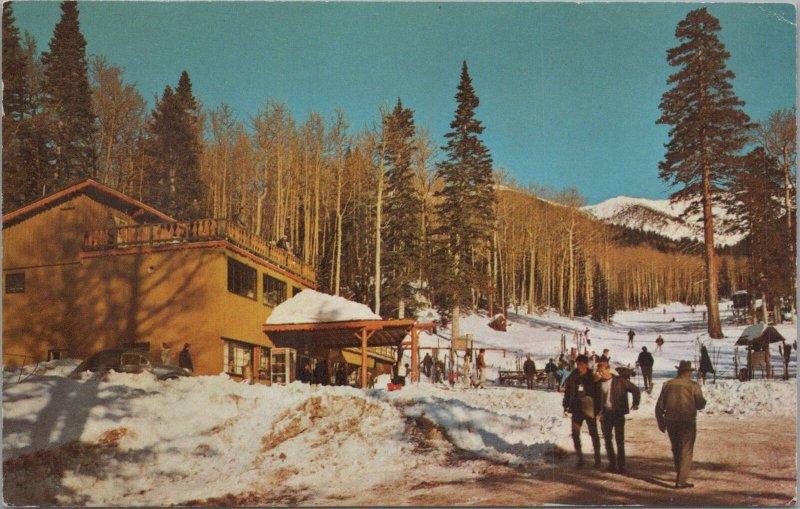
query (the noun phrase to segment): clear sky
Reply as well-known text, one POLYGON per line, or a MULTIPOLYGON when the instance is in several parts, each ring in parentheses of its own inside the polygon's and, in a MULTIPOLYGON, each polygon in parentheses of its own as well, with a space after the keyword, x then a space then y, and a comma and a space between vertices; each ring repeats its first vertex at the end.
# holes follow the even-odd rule
MULTIPOLYGON (((658 178, 657 162, 663 157, 668 128, 655 125, 660 98, 672 69, 666 63, 666 49, 677 45, 674 26, 699 4, 661 3, 442 3, 80 2, 81 29, 88 42, 87 53, 105 55, 110 62, 125 69, 125 75, 150 102, 168 85, 175 86, 182 69, 189 71, 195 94, 207 108, 226 101, 243 121, 248 119, 270 98, 287 104, 299 122, 314 110, 329 118, 338 106, 344 110, 353 131, 376 122, 380 105, 393 105, 399 96, 415 113, 416 125, 428 127, 439 146, 453 116, 461 62, 466 59, 481 103, 476 114, 485 127, 484 139, 498 167, 504 167, 520 182, 562 188, 574 185, 592 204, 617 195, 666 198, 671 189, 658 178)), ((793 107, 796 95, 796 17, 792 4, 704 4, 722 22, 719 36, 731 54, 727 66, 737 74, 733 87, 753 120, 763 119, 773 110, 793 107)), ((57 2, 19 2, 14 4, 18 27, 36 37, 40 50, 46 50, 60 12, 57 2)))

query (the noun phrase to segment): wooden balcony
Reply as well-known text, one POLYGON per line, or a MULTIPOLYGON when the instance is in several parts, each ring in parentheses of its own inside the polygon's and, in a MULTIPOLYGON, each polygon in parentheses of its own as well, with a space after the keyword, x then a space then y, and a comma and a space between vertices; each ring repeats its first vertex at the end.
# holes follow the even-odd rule
POLYGON ((287 271, 311 281, 317 281, 314 268, 286 250, 279 248, 262 238, 252 234, 224 219, 202 219, 197 221, 161 223, 126 226, 105 230, 91 231, 84 235, 84 250, 93 252, 120 249, 148 247, 160 247, 178 244, 214 241, 226 241, 287 271))

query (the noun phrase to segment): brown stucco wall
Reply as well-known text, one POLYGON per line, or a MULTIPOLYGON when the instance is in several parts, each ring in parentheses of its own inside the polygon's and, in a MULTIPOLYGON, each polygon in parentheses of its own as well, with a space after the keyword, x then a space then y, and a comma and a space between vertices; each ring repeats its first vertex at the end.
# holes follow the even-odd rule
MULTIPOLYGON (((84 233, 91 230, 111 228, 118 212, 81 195, 71 200, 3 230, 4 273, 25 272, 26 288, 24 293, 7 294, 3 288, 3 355, 6 366, 26 363, 46 360, 49 349, 68 349, 70 358, 83 358, 101 349, 136 342, 149 342, 151 351, 159 353, 161 341, 171 342, 174 362, 184 342, 190 342, 196 374, 216 374, 223 371, 223 338, 260 346, 272 346, 260 328, 272 309, 262 303, 262 273, 286 281, 289 297, 293 288, 303 285, 238 252, 227 243, 183 244, 147 249, 81 254, 84 233), (227 257, 257 269, 257 294, 254 300, 227 291, 227 257)), ((134 225, 130 217, 120 218, 134 225)))

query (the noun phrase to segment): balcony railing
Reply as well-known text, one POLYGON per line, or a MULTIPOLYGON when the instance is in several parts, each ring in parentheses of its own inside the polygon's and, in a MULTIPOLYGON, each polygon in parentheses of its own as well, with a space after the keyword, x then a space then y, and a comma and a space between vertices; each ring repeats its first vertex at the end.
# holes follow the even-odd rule
POLYGON ((158 247, 178 244, 222 240, 227 241, 292 273, 312 281, 316 280, 314 268, 286 250, 273 245, 264 239, 246 231, 224 219, 204 219, 195 221, 162 223, 126 226, 103 230, 91 231, 84 235, 84 251, 103 251, 111 249, 123 249, 137 247, 158 247))

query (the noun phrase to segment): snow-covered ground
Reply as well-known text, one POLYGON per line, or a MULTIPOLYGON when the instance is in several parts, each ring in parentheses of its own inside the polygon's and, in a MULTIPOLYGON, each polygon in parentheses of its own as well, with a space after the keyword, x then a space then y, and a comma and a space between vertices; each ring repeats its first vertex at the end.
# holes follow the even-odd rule
MULTIPOLYGON (((371 489, 398 478, 462 482, 478 475, 469 462, 487 460, 533 468, 570 449, 569 420, 562 415, 560 393, 498 386, 492 383, 498 369, 516 368, 521 356, 531 352, 539 368, 558 351, 562 333, 570 347, 574 330, 590 329, 591 351, 609 347, 613 363, 633 364, 643 345, 654 351, 656 335, 664 335, 664 352, 654 352, 656 390, 652 396, 644 394, 640 410, 631 413, 631 419, 652 419, 659 383, 674 376, 675 367, 682 358, 696 363, 699 342, 706 343, 722 379, 703 386, 709 404, 700 417, 723 414, 745 419, 753 415, 796 416, 795 353, 792 357, 791 380, 739 382, 733 379, 734 343, 745 326, 724 325, 725 339, 711 341, 703 331, 702 305, 693 312, 686 306, 674 304, 644 312, 619 312, 612 324, 598 324, 585 319, 570 320, 552 313, 532 316, 510 313, 508 332, 490 330, 486 316, 474 315, 462 318, 462 332, 474 335, 476 348, 487 347, 490 385, 483 390, 425 382, 390 392, 383 389, 363 390, 346 387, 314 387, 297 383, 271 387, 236 382, 225 375, 196 377, 160 383, 150 375, 111 374, 103 379, 66 377, 78 361, 59 361, 4 373, 3 404, 4 421, 3 448, 6 498, 29 485, 19 475, 37 476, 29 486, 43 485, 41 501, 29 493, 32 502, 89 505, 162 506, 250 492, 287 492, 286 504, 334 504, 346 494, 347 504, 372 505, 387 502, 369 498, 371 489), (628 329, 636 330, 635 348, 626 348, 628 329), (465 461, 447 461, 455 453, 465 461)), ((422 345, 449 348, 448 330, 439 330, 440 336, 423 334, 422 345)), ((777 327, 790 343, 797 339, 794 324, 777 327)), ((772 364, 780 366, 776 347, 772 364)))

